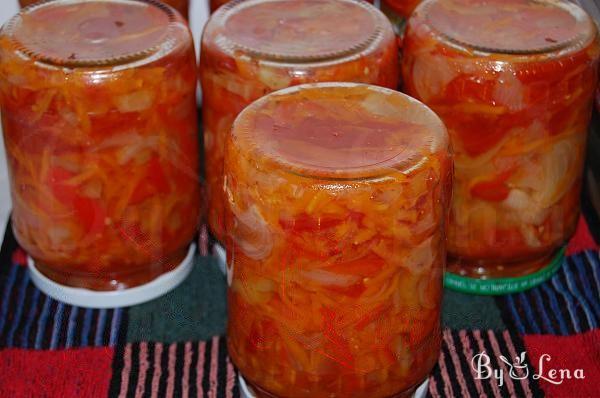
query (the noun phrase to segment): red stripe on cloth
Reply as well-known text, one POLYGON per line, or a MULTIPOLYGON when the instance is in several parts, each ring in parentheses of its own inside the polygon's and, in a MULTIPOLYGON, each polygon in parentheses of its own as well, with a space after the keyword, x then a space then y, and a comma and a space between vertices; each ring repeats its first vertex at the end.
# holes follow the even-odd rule
POLYGON ((480 378, 478 378, 475 371, 471 365, 474 357, 473 350, 470 343, 466 330, 461 330, 459 333, 460 338, 463 349, 463 353, 468 362, 469 366, 471 370, 471 377, 474 381, 479 396, 484 396, 485 394, 480 378))
POLYGON ((161 364, 161 359, 163 348, 163 343, 155 343, 154 367, 154 371, 152 376, 151 391, 151 398, 158 398, 158 393, 161 375, 162 375, 161 364))
POLYGON ((145 342, 140 343, 139 362, 139 373, 138 382, 136 387, 135 398, 142 398, 145 392, 145 388, 146 374, 149 368, 148 355, 148 344, 149 343, 145 342))
POLYGON ((197 393, 199 398, 204 398, 204 393, 202 385, 204 374, 204 367, 205 357, 206 343, 201 341, 198 345, 198 355, 197 370, 196 368, 197 374, 196 385, 197 389, 197 393))
MULTIPOLYGON (((478 344, 478 345, 480 352, 484 352, 486 351, 483 338, 482 338, 480 330, 473 330, 473 335, 478 344)), ((496 382, 492 381, 490 384, 495 397, 499 397, 498 398, 502 396, 500 392, 499 388, 496 382)))
POLYGON ((435 378, 432 375, 429 379, 429 391, 430 395, 434 398, 438 398, 441 397, 437 389, 435 378))
POLYGON ((554 383, 542 378, 537 379, 547 397, 598 397, 599 392, 598 385, 600 381, 600 329, 595 329, 585 333, 568 336, 540 335, 527 335, 523 336, 527 352, 538 376, 540 374, 546 378, 550 378, 552 368, 558 372, 562 369, 565 375, 567 370, 571 374, 571 379, 554 380, 554 383), (574 379, 576 369, 582 369, 585 379, 574 379))
MULTIPOLYGON (((520 381, 521 385, 525 392, 528 397, 533 396, 529 383, 529 378, 524 377, 524 372, 521 368, 517 368, 516 372, 518 376, 523 377, 520 381)), ((517 352, 509 332, 506 330, 502 333, 507 346, 510 353, 511 358, 517 358, 517 352)))
POLYGON ((124 355, 124 365, 122 370, 121 381, 121 389, 118 397, 126 397, 128 392, 128 388, 129 380, 131 369, 131 364, 132 348, 131 343, 126 345, 124 355))
POLYGON ((210 371, 210 390, 208 393, 208 398, 217 398, 218 380, 217 376, 218 374, 218 366, 219 344, 219 337, 216 336, 212 338, 211 362, 210 371))
POLYGON ((173 397, 175 385, 175 371, 176 353, 177 345, 176 343, 172 343, 169 348, 168 357, 168 373, 166 393, 166 397, 173 397))
POLYGON ((440 369, 442 378, 444 382, 444 396, 451 397, 455 396, 454 395, 452 388, 452 384, 450 380, 449 374, 447 370, 447 368, 445 364, 445 357, 442 351, 440 354, 438 362, 440 369))
POLYGON ((235 385, 235 380, 236 376, 234 367, 228 357, 227 360, 227 369, 226 390, 226 398, 233 398, 233 389, 235 385))
POLYGON ((452 340, 451 332, 449 329, 445 329, 443 333, 443 338, 448 348, 451 358, 453 364, 457 375, 458 380, 461 390, 461 395, 465 397, 469 396, 469 392, 465 378, 462 372, 460 361, 456 351, 456 347, 452 340))
MULTIPOLYGON (((511 369, 507 369, 505 364, 500 358, 502 354, 497 340, 495 336, 494 331, 488 329, 488 339, 491 345, 494 352, 494 356, 496 357, 501 368, 502 368, 503 374, 507 375, 511 369)), ((510 396, 516 396, 516 391, 512 379, 509 377, 505 377, 504 380, 510 396)))
POLYGON ((597 250, 599 248, 591 234, 588 226, 586 221, 585 221, 584 217, 580 217, 579 220, 575 235, 573 237, 569 242, 566 251, 566 255, 571 255, 587 250, 597 250))
POLYGON ((12 263, 21 266, 26 266, 27 262, 27 254, 23 249, 19 247, 13 252, 12 257, 12 263))
POLYGON ((2 349, 0 357, 0 397, 35 397, 58 398, 85 397, 108 397, 109 386, 112 373, 111 367, 114 351, 109 347, 45 351, 39 350, 11 349, 2 349))
POLYGON ((192 342, 186 342, 184 350, 184 366, 183 371, 182 390, 182 394, 183 398, 189 398, 189 386, 190 368, 192 360, 192 342))

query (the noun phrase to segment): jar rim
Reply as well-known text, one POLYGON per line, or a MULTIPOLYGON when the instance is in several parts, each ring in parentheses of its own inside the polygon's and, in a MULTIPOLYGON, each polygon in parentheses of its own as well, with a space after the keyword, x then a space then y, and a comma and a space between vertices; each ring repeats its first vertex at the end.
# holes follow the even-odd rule
MULTIPOLYGON (((526 41, 522 39, 522 35, 515 35, 514 39, 519 41, 518 45, 506 46, 499 42, 496 46, 491 43, 485 43, 483 39, 482 30, 477 29, 478 35, 468 36, 465 29, 472 28, 460 23, 454 23, 451 29, 458 28, 463 31, 452 31, 447 27, 441 26, 432 14, 440 5, 449 0, 426 0, 417 8, 416 12, 423 14, 423 18, 436 36, 443 42, 453 47, 457 47, 465 51, 485 55, 494 54, 523 56, 544 54, 567 53, 575 52, 592 42, 597 35, 597 30, 596 26, 590 17, 581 7, 569 1, 557 0, 532 0, 526 1, 532 5, 562 10, 565 16, 571 17, 575 27, 568 36, 556 41, 551 38, 546 38, 544 43, 526 47, 526 41)), ((493 2, 489 6, 494 7, 493 2)))
MULTIPOLYGON (((306 48, 311 47, 302 41, 310 37, 310 33, 298 39, 297 45, 290 45, 290 40, 286 40, 285 47, 275 40, 270 40, 267 46, 265 41, 259 44, 251 42, 250 37, 234 37, 227 28, 234 18, 242 19, 244 13, 256 7, 267 7, 271 4, 284 3, 297 0, 233 0, 219 8, 211 17, 207 23, 207 30, 221 26, 224 30, 217 38, 216 43, 222 50, 230 54, 245 55, 255 59, 270 62, 297 64, 329 62, 334 62, 365 53, 378 46, 386 34, 386 29, 392 32, 392 28, 385 16, 376 7, 362 0, 315 0, 310 3, 339 3, 354 7, 353 11, 371 25, 369 30, 356 29, 358 35, 345 45, 340 45, 339 40, 335 43, 325 40, 317 44, 312 53, 307 52, 306 48), (326 43, 331 48, 324 48, 326 43), (294 48, 303 49, 295 52, 294 48)), ((317 16, 325 20, 325 15, 321 14, 317 16)), ((236 20, 236 25, 240 25, 236 20)))
MULTIPOLYGON (((2 27, 1 34, 9 39, 15 51, 23 57, 39 63, 55 67, 78 68, 115 67, 154 60, 163 56, 173 50, 179 43, 174 33, 178 25, 182 23, 181 19, 171 7, 157 0, 111 0, 107 1, 89 0, 45 0, 25 7, 2 27), (51 54, 52 48, 44 48, 33 40, 29 42, 18 37, 24 20, 36 12, 50 11, 54 8, 68 7, 74 5, 86 4, 90 5, 94 3, 118 4, 127 7, 128 4, 137 7, 144 5, 152 8, 163 21, 163 26, 156 28, 158 33, 149 46, 136 45, 133 51, 114 52, 116 54, 95 57, 89 55, 81 57, 74 53, 69 56, 58 54, 51 54)), ((79 29, 86 21, 81 21, 78 25, 79 29)), ((50 40, 56 40, 50 36, 50 40)))

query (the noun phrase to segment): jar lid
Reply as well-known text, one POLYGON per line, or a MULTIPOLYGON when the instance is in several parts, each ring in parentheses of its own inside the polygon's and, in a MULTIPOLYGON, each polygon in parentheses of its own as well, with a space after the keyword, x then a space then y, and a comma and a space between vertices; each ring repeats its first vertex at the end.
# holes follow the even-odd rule
POLYGON ((432 0, 423 4, 421 8, 430 26, 441 35, 452 42, 485 52, 513 54, 540 53, 558 51, 587 43, 595 37, 596 31, 593 21, 581 8, 571 2, 560 0, 432 0))
POLYGON ((251 158, 276 164, 282 169, 300 175, 313 178, 354 179, 376 178, 388 175, 393 171, 409 173, 425 163, 428 156, 441 150, 446 150, 448 143, 447 132, 441 120, 425 105, 408 96, 393 90, 370 85, 351 83, 317 83, 291 87, 268 95, 256 101, 244 110, 235 121, 232 134, 237 146, 251 158))
POLYGON ((315 62, 338 58, 364 51, 381 37, 385 28, 390 24, 382 13, 371 5, 361 0, 237 0, 229 3, 219 9, 209 21, 209 25, 222 27, 222 35, 220 43, 223 48, 232 52, 241 51, 253 57, 267 60, 297 62, 315 62))
POLYGON ((36 60, 58 66, 75 67, 113 65, 132 62, 149 56, 172 46, 170 27, 180 19, 171 8, 157 1, 151 0, 78 0, 57 0, 48 2, 42 2, 24 9, 3 28, 4 34, 12 40, 18 51, 36 60))

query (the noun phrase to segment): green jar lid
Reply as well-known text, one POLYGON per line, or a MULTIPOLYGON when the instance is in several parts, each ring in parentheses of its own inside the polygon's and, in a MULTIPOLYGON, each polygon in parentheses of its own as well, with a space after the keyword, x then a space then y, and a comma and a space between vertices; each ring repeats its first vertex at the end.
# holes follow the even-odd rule
POLYGON ((519 277, 509 278, 479 279, 462 276, 452 273, 446 272, 444 278, 444 286, 449 289, 463 293, 481 295, 501 295, 521 292, 532 288, 544 282, 553 276, 563 263, 566 247, 562 247, 552 259, 548 265, 536 272, 529 275, 519 277))

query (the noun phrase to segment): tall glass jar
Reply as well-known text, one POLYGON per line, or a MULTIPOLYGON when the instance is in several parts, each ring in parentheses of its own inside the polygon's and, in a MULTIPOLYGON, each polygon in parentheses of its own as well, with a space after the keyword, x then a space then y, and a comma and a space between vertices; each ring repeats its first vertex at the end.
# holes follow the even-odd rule
POLYGON ((254 100, 272 91, 307 82, 334 81, 362 82, 393 88, 397 86, 399 72, 393 31, 385 16, 370 4, 359 0, 248 0, 231 2, 220 8, 209 20, 203 34, 200 67, 200 76, 203 93, 203 118, 209 205, 208 219, 212 231, 222 243, 224 237, 223 222, 223 153, 225 139, 237 114, 254 100))
POLYGON ((36 262, 36 267, 49 278, 64 285, 100 290, 115 290, 142 284, 170 270, 183 259, 197 228, 200 208, 199 165, 195 97, 197 73, 191 35, 185 21, 165 6, 152 0, 114 0, 90 1, 56 0, 25 9, 6 24, 0 32, 0 105, 10 178, 13 207, 12 222, 17 240, 36 262))
MULTIPOLYGON (((426 0, 413 14, 406 31, 402 69, 406 92, 430 106, 446 123, 455 152, 455 177, 449 233, 450 272, 473 278, 489 279, 530 275, 544 268, 574 232, 579 214, 579 199, 587 130, 597 78, 599 48, 596 25, 583 10, 571 2, 556 0, 489 0, 474 7, 474 0, 426 0)), ((530 286, 527 279, 523 279, 520 288, 530 286)))
POLYGON ((373 398, 409 395, 425 379, 437 361, 440 347, 440 310, 445 259, 445 229, 450 195, 452 170, 447 133, 440 119, 427 107, 406 95, 381 87, 349 83, 318 83, 289 88, 267 95, 246 108, 236 119, 226 146, 225 165, 228 239, 228 348, 232 359, 259 397, 358 397, 373 398))

